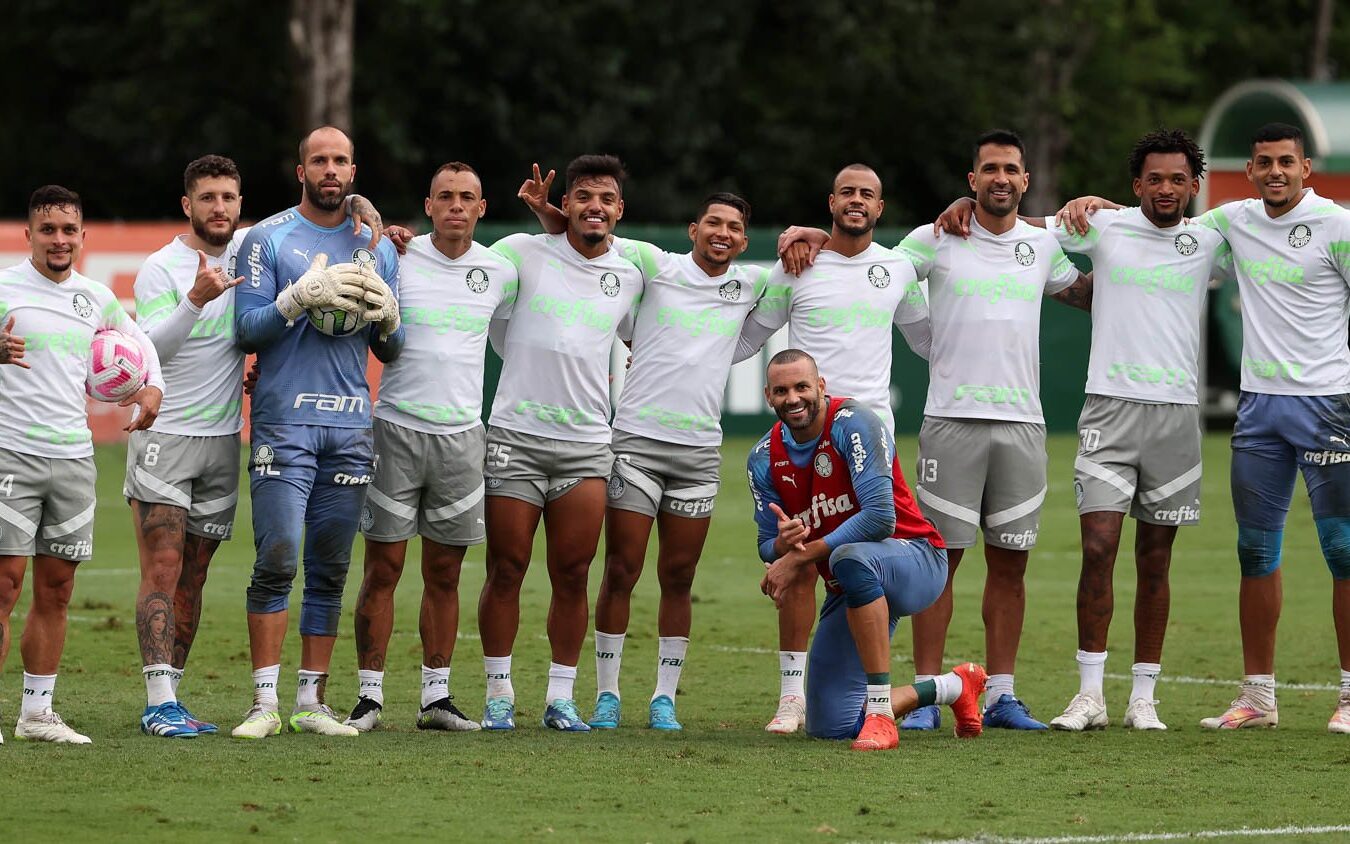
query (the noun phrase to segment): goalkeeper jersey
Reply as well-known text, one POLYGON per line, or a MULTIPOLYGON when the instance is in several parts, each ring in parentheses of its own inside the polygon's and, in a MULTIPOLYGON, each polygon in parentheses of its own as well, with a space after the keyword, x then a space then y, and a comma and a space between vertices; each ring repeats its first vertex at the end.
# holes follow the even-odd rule
POLYGON ((403 349, 397 361, 384 368, 374 416, 396 424, 429 434, 451 434, 480 425, 483 401, 484 359, 490 321, 509 318, 516 298, 518 280, 515 266, 488 248, 474 242, 461 257, 452 260, 434 246, 429 235, 414 237, 400 261, 400 313, 406 333, 403 349))
POLYGON ((123 309, 110 289, 76 272, 59 284, 43 276, 28 259, 0 273, 0 327, 14 317, 13 335, 26 339, 25 360, 32 369, 0 364, 0 449, 53 458, 77 458, 93 455, 92 434, 88 426, 85 386, 93 336, 102 329, 116 329, 134 337, 143 348, 151 386, 165 388, 154 345, 123 309))
MULTIPOLYGON (((373 251, 368 248, 370 233, 364 225, 358 235, 347 222, 332 228, 321 227, 304 218, 296 206, 252 226, 239 251, 245 281, 236 288, 236 342, 246 351, 257 351, 260 374, 251 404, 252 424, 288 424, 354 428, 370 427, 371 399, 367 376, 368 348, 378 340, 378 326, 372 325, 340 338, 322 334, 302 316, 289 325, 275 308, 276 295, 303 275, 320 254, 328 256, 330 266, 346 262, 370 266, 398 296, 398 265, 396 251, 388 239, 382 239, 373 251)), ((401 342, 402 328, 392 342, 401 342)))
POLYGON ((1018 220, 1008 232, 992 234, 972 218, 968 240, 944 233, 935 237, 929 224, 913 230, 898 247, 912 262, 919 277, 928 279, 932 330, 929 388, 925 410, 926 416, 1043 423, 1040 395, 1039 327, 1043 292, 1056 293, 1072 285, 1079 274, 1060 248, 1053 233, 1018 220))
POLYGON ((515 266, 520 278, 519 295, 501 345, 504 363, 489 422, 493 426, 552 439, 608 444, 611 438, 609 381, 611 348, 620 328, 627 337, 643 290, 642 272, 612 248, 595 258, 586 258, 572 247, 564 235, 512 234, 491 247, 515 266))
POLYGON ((715 446, 722 442, 720 418, 733 355, 743 323, 762 292, 767 270, 735 264, 720 276, 708 276, 689 254, 670 254, 644 242, 615 238, 614 249, 634 259, 644 276, 645 289, 632 334, 632 365, 627 374, 615 414, 614 429, 662 441, 695 446, 715 446))

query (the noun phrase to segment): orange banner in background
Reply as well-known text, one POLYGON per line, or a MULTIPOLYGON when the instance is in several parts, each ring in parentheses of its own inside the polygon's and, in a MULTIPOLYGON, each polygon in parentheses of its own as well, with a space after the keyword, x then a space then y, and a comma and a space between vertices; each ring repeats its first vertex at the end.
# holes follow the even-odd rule
MULTIPOLYGON (((185 230, 185 224, 167 223, 123 223, 87 222, 85 244, 76 268, 81 273, 109 287, 131 315, 135 313, 133 287, 136 276, 145 259, 185 230)), ((127 436, 122 430, 130 421, 131 409, 89 400, 88 405, 90 426, 95 444, 123 442, 127 436)), ((26 223, 17 221, 0 222, 0 267, 9 267, 29 259, 31 255, 25 235, 26 223)), ((373 396, 379 383, 380 363, 370 356, 368 374, 373 396)), ((248 436, 249 400, 244 396, 245 440, 248 436)))

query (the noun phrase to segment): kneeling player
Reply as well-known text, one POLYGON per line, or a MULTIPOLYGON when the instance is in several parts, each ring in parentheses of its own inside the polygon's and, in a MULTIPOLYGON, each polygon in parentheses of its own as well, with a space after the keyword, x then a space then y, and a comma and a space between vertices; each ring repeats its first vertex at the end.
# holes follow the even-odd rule
POLYGON ((760 555, 769 564, 761 589, 777 603, 804 579, 820 574, 829 591, 808 656, 806 730, 820 738, 854 738, 854 750, 885 750, 899 746, 895 718, 923 705, 951 704, 958 736, 979 736, 983 724, 976 701, 984 686, 985 671, 969 662, 949 673, 892 692, 889 672, 891 635, 899 618, 924 610, 942 593, 947 577, 946 550, 934 525, 923 519, 903 479, 890 436, 876 414, 848 398, 829 398, 813 358, 798 349, 787 349, 770 359, 765 397, 780 420, 752 451, 747 468, 755 501, 760 555))

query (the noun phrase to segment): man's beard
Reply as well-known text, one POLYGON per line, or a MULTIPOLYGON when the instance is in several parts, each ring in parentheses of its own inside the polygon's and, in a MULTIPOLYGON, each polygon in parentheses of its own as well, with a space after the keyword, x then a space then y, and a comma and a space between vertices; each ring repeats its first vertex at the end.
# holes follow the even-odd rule
POLYGON ((191 221, 193 232, 197 237, 214 247, 223 247, 230 243, 237 228, 237 221, 231 221, 228 231, 222 234, 213 232, 207 228, 208 221, 200 221, 194 217, 191 221))
POLYGON ((350 190, 350 184, 343 186, 339 193, 333 196, 326 196, 319 185, 306 180, 304 184, 305 194, 311 204, 324 211, 335 211, 343 206, 350 190))

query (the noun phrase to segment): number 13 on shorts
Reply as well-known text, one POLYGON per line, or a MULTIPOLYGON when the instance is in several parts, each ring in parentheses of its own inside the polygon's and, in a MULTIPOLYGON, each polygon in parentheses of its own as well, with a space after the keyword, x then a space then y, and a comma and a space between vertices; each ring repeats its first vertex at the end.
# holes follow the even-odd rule
POLYGON ((935 458, 921 458, 919 461, 919 483, 936 483, 938 479, 938 460, 935 458))

